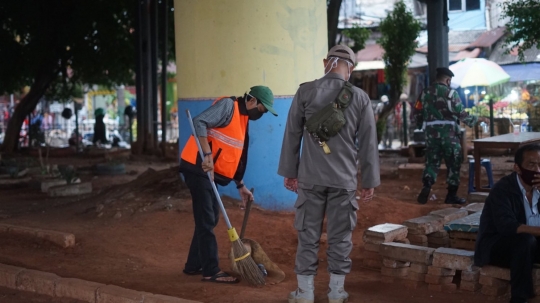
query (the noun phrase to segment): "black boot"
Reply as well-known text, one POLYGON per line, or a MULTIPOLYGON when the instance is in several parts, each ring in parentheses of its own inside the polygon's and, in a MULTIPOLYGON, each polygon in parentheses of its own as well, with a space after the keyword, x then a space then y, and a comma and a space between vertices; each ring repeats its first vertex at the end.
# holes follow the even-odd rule
POLYGON ((458 186, 453 185, 449 185, 448 188, 448 192, 445 200, 445 204, 465 204, 466 202, 466 200, 457 196, 458 186))
POLYGON ((433 182, 431 179, 427 178, 423 179, 423 181, 424 185, 419 195, 418 194, 417 202, 421 204, 425 204, 427 203, 433 182))

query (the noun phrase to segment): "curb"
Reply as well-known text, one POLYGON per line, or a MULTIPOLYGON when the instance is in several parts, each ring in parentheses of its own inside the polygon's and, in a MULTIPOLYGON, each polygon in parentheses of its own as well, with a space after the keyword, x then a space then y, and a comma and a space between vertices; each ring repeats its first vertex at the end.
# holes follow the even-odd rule
POLYGON ((32 292, 53 297, 74 299, 89 303, 201 303, 203 302, 189 300, 168 296, 138 291, 124 288, 113 285, 108 285, 72 278, 63 278, 54 274, 7 265, 0 264, 0 286, 22 291, 32 292))
POLYGON ((45 230, 37 228, 24 227, 7 224, 0 224, 0 233, 5 233, 13 235, 45 240, 53 243, 59 246, 64 248, 73 247, 75 244, 75 234, 49 230, 45 230))

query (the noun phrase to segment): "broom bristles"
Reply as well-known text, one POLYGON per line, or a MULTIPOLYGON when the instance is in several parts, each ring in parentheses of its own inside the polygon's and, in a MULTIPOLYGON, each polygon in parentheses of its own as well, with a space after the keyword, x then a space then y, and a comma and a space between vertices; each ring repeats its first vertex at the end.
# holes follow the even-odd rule
MULTIPOLYGON (((236 264, 239 272, 243 279, 247 280, 249 283, 257 286, 261 285, 265 285, 265 280, 263 275, 260 269, 251 256, 248 256, 240 260, 236 261, 236 264)), ((232 242, 233 258, 237 259, 242 257, 249 253, 245 246, 243 244, 240 239, 232 242)))

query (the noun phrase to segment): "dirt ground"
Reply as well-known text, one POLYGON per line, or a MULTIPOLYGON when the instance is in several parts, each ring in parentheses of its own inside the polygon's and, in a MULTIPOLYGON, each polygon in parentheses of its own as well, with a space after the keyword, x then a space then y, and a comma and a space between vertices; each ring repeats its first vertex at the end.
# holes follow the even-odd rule
MULTIPOLYGON (((0 239, 0 263, 51 272, 63 277, 72 277, 144 291, 206 302, 286 302, 287 294, 296 288, 296 277, 293 271, 297 241, 293 223, 294 213, 268 211, 255 207, 252 211, 245 237, 258 241, 272 260, 284 270, 287 276, 282 283, 256 288, 244 283, 229 285, 201 282, 200 277, 188 276, 182 273, 194 227, 189 193, 177 177, 173 168, 177 163, 166 163, 150 158, 140 158, 126 161, 126 176, 94 176, 90 168, 92 164, 101 161, 78 158, 50 159, 56 164, 71 164, 77 167, 82 181, 92 181, 94 194, 76 198, 50 198, 38 190, 27 187, 0 188, 0 222, 75 233, 77 243, 74 248, 62 249, 50 244, 27 239, 17 239, 4 236, 0 239)), ((362 267, 362 234, 367 227, 382 223, 401 223, 405 220, 424 215, 433 210, 451 207, 443 203, 446 191, 443 178, 439 178, 433 190, 435 199, 424 205, 416 204, 416 196, 421 187, 420 175, 398 178, 397 165, 408 162, 406 158, 384 154, 381 158, 382 185, 376 189, 375 199, 370 203, 361 205, 358 215, 358 226, 353 235, 354 247, 350 257, 353 261, 352 273, 346 278, 346 289, 350 295, 350 302, 390 303, 395 302, 441 303, 486 301, 485 296, 463 292, 447 293, 429 292, 426 287, 412 290, 398 284, 382 284, 380 272, 362 267)), ((321 243, 319 274, 316 278, 316 302, 327 302, 326 293, 329 276, 326 270, 326 243, 321 243)), ((215 231, 219 243, 221 268, 226 271, 231 268, 228 256, 230 245, 223 219, 215 231)), ((0 288, 0 302, 18 303, 67 302, 71 301, 50 301, 38 298, 33 301, 26 294, 0 288)), ((239 230, 243 217, 243 211, 236 200, 223 198, 232 224, 239 230)), ((496 179, 511 170, 510 157, 492 158, 496 179)), ((465 165, 460 194, 466 196, 467 168, 465 165)), ((503 302, 508 299, 498 299, 493 302, 503 302)))

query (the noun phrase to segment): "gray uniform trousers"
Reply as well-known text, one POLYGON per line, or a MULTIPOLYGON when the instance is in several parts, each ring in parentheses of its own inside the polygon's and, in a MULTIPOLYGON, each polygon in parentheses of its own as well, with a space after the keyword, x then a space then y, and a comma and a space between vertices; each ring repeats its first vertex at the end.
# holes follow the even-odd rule
POLYGON ((327 251, 328 265, 328 271, 333 274, 344 275, 350 272, 352 262, 349 256, 352 249, 352 230, 356 227, 358 204, 355 198, 356 191, 315 185, 310 189, 298 188, 298 198, 295 204, 296 212, 294 225, 298 232, 298 244, 295 267, 296 274, 303 275, 316 275, 319 260, 318 256, 319 244, 325 213, 327 217, 327 239, 328 247, 327 251))

